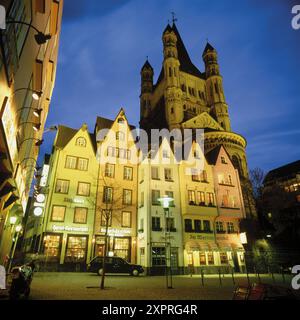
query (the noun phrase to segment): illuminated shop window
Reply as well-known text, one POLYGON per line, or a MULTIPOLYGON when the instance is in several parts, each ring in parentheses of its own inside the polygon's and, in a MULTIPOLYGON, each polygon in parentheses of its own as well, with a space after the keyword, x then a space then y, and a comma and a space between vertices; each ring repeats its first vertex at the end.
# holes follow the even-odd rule
POLYGON ((155 266, 165 266, 166 264, 166 252, 165 247, 152 247, 152 265, 155 266))
POLYGON ((114 255, 118 257, 124 258, 125 260, 130 261, 130 239, 128 238, 121 238, 116 237, 114 240, 114 255))
POLYGON ((214 256, 213 252, 207 252, 207 260, 209 265, 214 265, 214 256))
POLYGON ((84 262, 85 260, 87 244, 87 237, 77 236, 69 236, 68 239, 67 244, 67 248, 66 253, 65 262, 84 262))
POLYGON ((228 259, 227 252, 220 252, 220 260, 221 264, 228 264, 228 259))
POLYGON ((44 254, 48 257, 58 258, 60 254, 60 244, 61 236, 59 235, 45 235, 44 238, 44 254))
POLYGON ((206 265, 206 256, 205 252, 201 252, 200 251, 199 256, 200 265, 206 265))

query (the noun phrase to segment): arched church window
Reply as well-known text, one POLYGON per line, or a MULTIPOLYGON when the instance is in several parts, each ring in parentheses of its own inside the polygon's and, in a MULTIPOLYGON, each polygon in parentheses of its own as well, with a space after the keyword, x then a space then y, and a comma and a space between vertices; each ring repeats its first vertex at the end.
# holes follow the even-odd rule
POLYGON ((124 141, 125 139, 125 133, 121 131, 117 131, 119 132, 116 132, 116 140, 124 141))
POLYGON ((76 144, 77 146, 86 147, 86 139, 84 137, 80 137, 76 139, 76 144))

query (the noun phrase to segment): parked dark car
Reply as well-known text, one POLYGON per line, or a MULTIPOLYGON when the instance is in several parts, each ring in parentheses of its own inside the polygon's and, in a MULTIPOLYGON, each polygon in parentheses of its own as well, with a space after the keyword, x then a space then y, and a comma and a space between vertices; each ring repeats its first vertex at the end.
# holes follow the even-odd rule
MULTIPOLYGON (((122 273, 129 274, 134 276, 138 276, 145 271, 141 265, 131 264, 122 258, 118 257, 106 257, 105 260, 105 273, 122 273)), ((93 272, 99 274, 97 275, 102 275, 103 271, 103 257, 98 256, 91 260, 89 264, 87 269, 89 272, 93 272)))

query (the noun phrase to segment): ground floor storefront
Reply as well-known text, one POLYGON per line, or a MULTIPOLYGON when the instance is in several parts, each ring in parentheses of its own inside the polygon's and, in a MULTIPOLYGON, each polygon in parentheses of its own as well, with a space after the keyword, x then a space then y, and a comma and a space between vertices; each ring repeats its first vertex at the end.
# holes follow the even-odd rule
POLYGON ((219 234, 215 235, 213 234, 203 235, 187 234, 185 235, 184 256, 184 274, 199 274, 203 272, 207 274, 241 272, 241 273, 246 272, 245 259, 245 252, 243 246, 240 241, 237 233, 233 234, 219 234))

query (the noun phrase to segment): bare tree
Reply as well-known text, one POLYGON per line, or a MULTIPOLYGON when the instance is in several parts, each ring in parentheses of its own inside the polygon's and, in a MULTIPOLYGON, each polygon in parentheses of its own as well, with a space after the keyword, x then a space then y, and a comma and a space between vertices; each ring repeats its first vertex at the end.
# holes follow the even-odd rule
MULTIPOLYGON (((105 176, 101 172, 99 180, 98 185, 103 191, 101 200, 101 193, 98 191, 96 203, 96 211, 102 215, 103 220, 105 229, 104 236, 104 252, 102 270, 101 278, 100 289, 105 289, 106 260, 108 255, 109 228, 113 220, 118 223, 120 223, 120 215, 118 215, 121 211, 127 208, 129 204, 124 203, 123 189, 115 180, 105 176)), ((101 222, 101 226, 99 227, 103 226, 101 222)))

